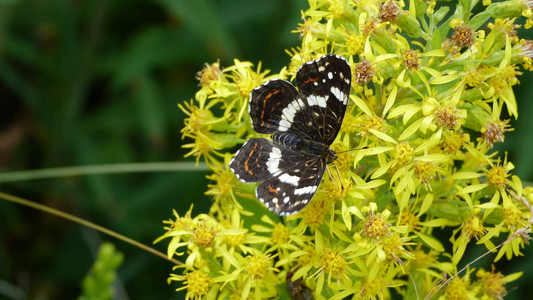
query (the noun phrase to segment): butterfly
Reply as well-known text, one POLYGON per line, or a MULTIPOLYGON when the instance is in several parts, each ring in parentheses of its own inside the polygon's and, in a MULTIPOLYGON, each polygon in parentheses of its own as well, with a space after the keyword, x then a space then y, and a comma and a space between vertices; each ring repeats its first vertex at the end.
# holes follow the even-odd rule
POLYGON ((351 85, 351 71, 349 63, 342 57, 335 55, 326 55, 318 59, 303 64, 297 72, 296 77, 297 90, 289 81, 274 79, 254 89, 250 95, 249 112, 254 130, 260 134, 271 134, 271 139, 261 138, 249 138, 230 162, 230 169, 243 182, 262 182, 256 189, 256 196, 271 211, 279 215, 289 215, 297 212, 306 206, 315 194, 322 179, 327 163, 336 160, 336 153, 330 146, 340 130, 348 101, 351 85))
POLYGON ((312 294, 312 291, 305 285, 301 279, 298 279, 294 281, 292 279, 294 273, 289 271, 286 277, 286 283, 287 289, 292 300, 313 300, 314 298, 312 294))

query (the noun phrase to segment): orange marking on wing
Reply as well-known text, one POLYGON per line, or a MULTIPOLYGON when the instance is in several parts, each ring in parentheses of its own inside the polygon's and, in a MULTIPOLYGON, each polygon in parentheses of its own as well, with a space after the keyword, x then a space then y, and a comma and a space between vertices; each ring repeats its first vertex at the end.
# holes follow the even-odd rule
POLYGON ((305 82, 304 80, 304 84, 307 84, 311 82, 316 82, 320 79, 318 77, 316 78, 309 77, 305 82))
POLYGON ((280 192, 275 189, 270 185, 267 186, 269 192, 273 193, 277 195, 280 194, 278 193, 280 192))
MULTIPOLYGON (((274 95, 279 93, 281 91, 279 90, 274 90, 274 91, 266 95, 263 100, 263 107, 260 118, 263 120, 264 116, 264 114, 266 107, 267 100, 271 98, 274 95)), ((265 122, 262 122, 262 126, 263 124, 265 122)))
POLYGON ((253 171, 250 169, 249 168, 248 163, 249 165, 249 161, 252 156, 253 153, 257 147, 258 143, 254 144, 254 148, 252 149, 248 155, 248 157, 244 163, 244 167, 246 172, 247 172, 251 175, 254 175, 253 171))

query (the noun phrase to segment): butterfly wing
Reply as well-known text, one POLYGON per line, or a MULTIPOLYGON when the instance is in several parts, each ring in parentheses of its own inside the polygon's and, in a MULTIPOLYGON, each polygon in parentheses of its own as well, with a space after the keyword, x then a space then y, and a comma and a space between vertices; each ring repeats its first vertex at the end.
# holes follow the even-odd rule
POLYGON ((252 122, 254 130, 260 133, 271 134, 290 130, 293 122, 287 122, 288 116, 284 115, 284 111, 288 106, 296 100, 296 104, 301 97, 295 87, 287 81, 276 79, 268 82, 252 90, 250 95, 249 112, 252 122))
POLYGON ((244 182, 257 182, 266 180, 271 178, 273 174, 269 170, 269 166, 274 159, 279 159, 279 155, 272 149, 276 148, 279 152, 279 148, 270 141, 263 138, 251 138, 244 143, 240 150, 238 150, 229 165, 232 172, 236 175, 238 179, 244 182))
POLYGON ((248 140, 236 154, 230 164, 230 168, 242 182, 255 182, 264 181, 256 188, 256 196, 262 202, 274 213, 282 215, 294 213, 303 208, 311 199, 317 190, 324 172, 326 164, 325 159, 313 157, 285 148, 281 148, 269 140, 262 138, 253 138, 248 140))
MULTIPOLYGON (((304 114, 312 116, 309 128, 313 130, 312 133, 316 136, 313 140, 329 145, 334 141, 338 133, 342 123, 348 101, 351 85, 351 70, 349 64, 344 58, 334 55, 327 55, 317 60, 306 63, 297 72, 296 80, 299 91, 302 97, 307 103, 308 110, 304 114)), ((302 116, 298 116, 294 118, 294 122, 305 122, 306 117, 302 116)))
POLYGON ((277 176, 265 181, 256 188, 256 195, 259 200, 266 205, 269 210, 279 215, 289 215, 297 212, 306 206, 313 197, 317 190, 325 171, 326 163, 324 159, 307 156, 304 159, 288 164, 286 159, 281 161, 278 167, 282 172, 277 176))

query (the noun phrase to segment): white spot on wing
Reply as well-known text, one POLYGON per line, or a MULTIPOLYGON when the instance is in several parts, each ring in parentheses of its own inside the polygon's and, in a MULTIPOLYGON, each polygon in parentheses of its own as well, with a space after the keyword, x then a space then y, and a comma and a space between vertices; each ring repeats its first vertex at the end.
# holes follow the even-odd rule
POLYGON ((294 119, 295 114, 298 112, 300 107, 303 107, 303 103, 301 99, 296 99, 291 102, 286 108, 284 108, 281 114, 281 119, 278 126, 278 131, 282 132, 287 131, 290 127, 294 119))
POLYGON ((327 75, 330 80, 333 79, 333 73, 332 72, 328 72, 328 74, 327 75))
POLYGON ((331 90, 331 92, 338 100, 343 102, 343 104, 347 104, 348 97, 336 87, 332 87, 331 90))
POLYGON ((286 131, 290 128, 291 124, 292 123, 289 123, 287 119, 283 118, 280 121, 278 128, 278 131, 282 131, 282 132, 286 131))
POLYGON ((294 194, 297 195, 310 194, 317 190, 317 186, 306 186, 308 187, 304 187, 296 189, 295 188, 294 194))
POLYGON ((273 147, 271 152, 270 153, 269 158, 266 163, 268 171, 274 176, 277 176, 282 171, 279 168, 279 162, 281 158, 281 152, 277 147, 273 147))
POLYGON ((326 107, 326 98, 324 97, 314 95, 310 95, 307 99, 308 103, 312 106, 317 105, 324 108, 326 107))
POLYGON ((291 184, 289 185, 297 186, 300 178, 296 176, 292 176, 286 173, 279 176, 279 180, 284 183, 291 184))
POLYGON ((282 119, 286 119, 289 123, 292 123, 294 118, 295 112, 296 112, 294 108, 291 103, 289 106, 284 109, 283 108, 282 115, 282 119))

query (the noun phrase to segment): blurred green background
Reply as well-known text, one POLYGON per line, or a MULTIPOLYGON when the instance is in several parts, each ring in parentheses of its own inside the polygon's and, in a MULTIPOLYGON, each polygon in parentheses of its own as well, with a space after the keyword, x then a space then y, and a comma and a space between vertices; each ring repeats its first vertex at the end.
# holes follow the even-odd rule
MULTIPOLYGON (((263 67, 276 72, 290 60, 283 50, 300 45, 297 34, 291 32, 300 21, 300 11, 307 8, 306 0, 159 0, 151 1, 129 0, 34 0, 28 1, 0 0, 0 172, 71 166, 142 162, 184 161, 180 131, 184 116, 175 104, 194 97, 197 87, 195 76, 205 63, 220 60, 222 66, 230 66, 235 58, 263 63, 263 67)), ((122 242, 57 217, 0 200, 0 299, 73 299, 79 296, 81 281, 90 268, 101 241, 111 241, 125 254, 120 270, 116 298, 149 299, 180 299, 184 296, 175 292, 176 285, 169 286, 165 281, 173 265, 161 259, 122 242)), ((172 209, 184 212, 195 202, 194 214, 206 211, 211 200, 203 194, 207 186, 206 171, 97 175, 1 183, 0 191, 14 194, 76 215, 149 245, 163 232, 161 221, 170 218, 172 209)), ((497 145, 497 151, 509 151, 509 158, 517 165, 514 173, 531 182, 533 175, 533 99, 533 76, 526 74, 520 79, 524 84, 516 89, 521 117, 514 125, 516 130, 508 134, 505 145, 497 145)), ((521 290, 511 291, 509 299, 520 299, 533 277, 533 255, 498 265, 507 273, 523 269, 527 274, 511 286, 520 285, 521 290)), ((165 253, 166 242, 154 246, 165 253)), ((475 258, 480 253, 471 253, 470 258, 475 258)))

